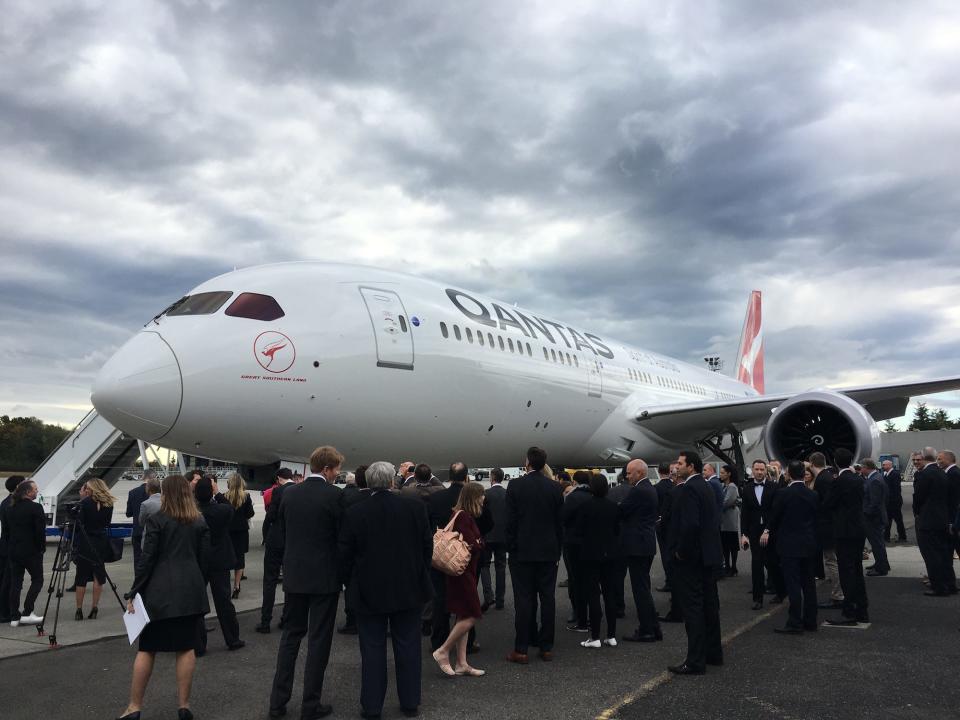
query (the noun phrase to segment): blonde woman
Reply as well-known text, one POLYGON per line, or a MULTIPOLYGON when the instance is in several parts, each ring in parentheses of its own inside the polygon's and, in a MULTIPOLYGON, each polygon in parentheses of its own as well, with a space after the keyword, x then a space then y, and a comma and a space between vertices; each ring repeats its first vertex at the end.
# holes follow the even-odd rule
POLYGON ((207 567, 210 553, 210 532, 201 515, 188 481, 182 475, 171 475, 163 481, 160 510, 149 517, 145 525, 143 549, 133 585, 126 595, 128 612, 134 612, 133 599, 137 593, 141 594, 150 621, 139 637, 139 647, 133 667, 129 702, 121 720, 139 720, 146 688, 152 673, 157 652, 176 652, 176 676, 178 696, 178 720, 192 720, 193 715, 190 709, 190 693, 196 660, 195 649, 199 643, 203 617, 209 610, 205 580, 202 569, 207 567))
POLYGON ((78 508, 76 538, 76 586, 75 590, 76 604, 75 620, 79 621, 83 620, 83 605, 87 584, 93 580, 92 606, 87 618, 96 619, 98 615, 98 607, 103 585, 107 582, 104 563, 110 552, 108 530, 112 518, 115 500, 102 480, 98 478, 92 478, 84 483, 81 494, 82 498, 78 508))
POLYGON ((444 643, 432 654, 444 675, 482 676, 486 672, 468 665, 466 653, 469 631, 483 615, 477 588, 477 575, 479 562, 484 546, 484 540, 475 520, 481 516, 485 500, 484 489, 479 483, 469 482, 464 484, 457 501, 452 510, 454 517, 452 530, 460 533, 463 540, 471 547, 471 561, 461 576, 446 576, 446 608, 449 613, 456 615, 457 620, 444 643), (456 650, 455 666, 450 666, 450 654, 456 650))
POLYGON ((225 496, 228 502, 235 510, 229 528, 229 536, 234 549, 236 560, 234 568, 234 577, 232 599, 239 598, 241 581, 244 577, 243 572, 245 568, 245 555, 249 549, 249 529, 250 519, 255 515, 250 494, 246 492, 244 480, 240 474, 235 472, 231 474, 228 480, 228 488, 225 496))

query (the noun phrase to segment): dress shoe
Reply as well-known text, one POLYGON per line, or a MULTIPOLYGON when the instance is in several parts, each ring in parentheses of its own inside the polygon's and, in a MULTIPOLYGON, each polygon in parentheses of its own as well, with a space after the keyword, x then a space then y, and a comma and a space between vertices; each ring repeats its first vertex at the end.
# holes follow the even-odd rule
POLYGON ((658 637, 655 633, 645 634, 641 634, 637 631, 630 635, 625 635, 622 639, 629 642, 650 643, 662 641, 662 635, 658 637))
POLYGON ((783 627, 774 628, 774 632, 781 634, 798 635, 803 634, 804 630, 802 628, 787 626, 783 627))
POLYGON ((244 648, 246 644, 244 640, 238 640, 233 643, 228 645, 228 650, 235 651, 244 648))
POLYGON ((844 617, 839 619, 827 619, 825 623, 831 626, 850 627, 857 625, 858 623, 857 619, 844 617))
POLYGON ((724 662, 722 655, 721 657, 712 659, 708 657, 706 660, 706 665, 717 666, 723 666, 724 662))
POLYGON ((782 604, 784 600, 784 596, 776 595, 776 596, 770 599, 769 602, 771 605, 782 604))
POLYGON ((763 602, 761 601, 757 601, 752 604, 751 609, 754 610, 761 610, 763 607, 763 602))
POLYGON ((178 720, 193 720, 194 717, 192 711, 188 708, 178 708, 178 720))
POLYGON ((133 711, 135 712, 128 713, 120 717, 116 718, 116 720, 140 720, 141 715, 141 711, 133 711))
POLYGON ((528 664, 529 660, 528 655, 524 653, 520 653, 516 651, 511 651, 506 657, 506 661, 519 664, 528 664))
POLYGON ((539 655, 540 659, 545 662, 553 662, 553 651, 548 651, 540 650, 539 655))
POLYGON ((589 627, 577 625, 576 623, 572 623, 568 625, 567 624, 566 629, 575 632, 581 633, 585 633, 589 631, 589 627))
POLYGON ((255 628, 255 632, 263 634, 270 634, 271 630, 269 623, 260 623, 255 628))
POLYGON ((345 624, 337 629, 338 634, 356 635, 358 634, 358 630, 356 625, 351 625, 345 624))
MULTIPOLYGON (((926 591, 923 593, 925 596, 936 597, 949 597, 951 593, 944 591, 926 591)), ((25 622, 23 618, 21 618, 21 622, 25 622)))
POLYGON ((675 666, 668 666, 668 670, 673 673, 679 675, 705 675, 705 669, 698 669, 691 666, 686 663, 675 666))
POLYGON ((661 622, 672 623, 682 623, 683 621, 682 617, 673 614, 673 613, 669 613, 664 616, 658 616, 657 620, 661 622))
POLYGON ((873 577, 880 577, 888 575, 888 571, 878 571, 874 569, 866 572, 866 576, 873 577))
POLYGON ((401 713, 406 717, 410 718, 419 716, 419 707, 409 708, 405 708, 401 707, 401 713))

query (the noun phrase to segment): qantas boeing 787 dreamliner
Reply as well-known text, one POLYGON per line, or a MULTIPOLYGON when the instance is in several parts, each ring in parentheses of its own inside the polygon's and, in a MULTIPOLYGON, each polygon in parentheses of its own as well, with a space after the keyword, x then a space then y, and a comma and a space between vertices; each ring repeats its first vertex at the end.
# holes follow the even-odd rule
POLYGON ((960 389, 960 378, 776 395, 764 395, 760 293, 754 291, 748 305, 734 379, 614 340, 587 328, 581 328, 468 291, 400 273, 359 266, 313 262, 295 262, 237 270, 205 282, 155 317, 105 364, 95 382, 92 400, 99 413, 130 436, 189 453, 255 465, 306 459, 317 444, 335 444, 354 465, 385 458, 409 457, 438 466, 458 458, 475 467, 522 462, 524 448, 537 444, 549 449, 551 461, 576 466, 619 465, 636 456, 652 461, 672 457, 683 446, 701 446, 733 460, 763 439, 768 455, 786 460, 847 447, 860 457, 879 451, 878 421, 902 415, 911 396, 960 389))

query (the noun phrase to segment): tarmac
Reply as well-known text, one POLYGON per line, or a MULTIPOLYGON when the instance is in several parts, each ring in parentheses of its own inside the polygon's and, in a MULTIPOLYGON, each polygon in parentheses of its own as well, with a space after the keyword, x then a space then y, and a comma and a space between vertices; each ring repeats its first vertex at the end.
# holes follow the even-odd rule
MULTIPOLYGON (((675 677, 665 667, 683 660, 686 642, 683 625, 665 624, 663 643, 638 645, 622 642, 615 648, 585 649, 578 645, 585 636, 565 630, 563 622, 569 608, 565 589, 557 588, 558 621, 554 663, 541 662, 534 654, 526 667, 507 663, 503 658, 513 645, 513 608, 508 575, 506 609, 489 611, 478 627, 479 651, 470 662, 488 672, 483 678, 447 678, 438 671, 424 639, 421 717, 427 720, 530 718, 732 718, 800 720, 807 718, 957 718, 960 714, 960 685, 955 678, 960 659, 960 598, 925 598, 921 578, 924 566, 914 543, 887 545, 892 571, 887 577, 867 579, 872 624, 857 629, 824 627, 802 636, 781 636, 771 631, 784 623, 786 605, 751 611, 749 553, 740 553, 740 575, 720 582, 721 612, 726 664, 698 677, 675 677)), ((119 715, 126 704, 134 652, 124 636, 119 604, 105 593, 98 620, 73 621, 73 595, 64 598, 58 630, 61 649, 52 650, 34 628, 0 628, 0 719, 15 720, 40 717, 109 718, 119 715)), ((238 606, 244 650, 228 652, 218 630, 211 633, 208 654, 198 661, 191 699, 196 718, 266 718, 280 632, 263 635, 252 632, 259 616, 262 553, 258 546, 259 515, 251 535, 252 549, 238 606)), ((325 678, 324 702, 334 705, 333 717, 359 717, 359 655, 356 636, 336 635, 325 678)), ((160 656, 147 693, 143 718, 175 717, 176 703, 172 657, 160 656)), ((132 580, 132 559, 127 556, 109 568, 122 593, 132 580)), ((392 660, 387 659, 391 677, 383 718, 402 718, 392 680, 392 660)), ((618 636, 633 631, 636 617, 627 586, 627 619, 618 622, 618 636)), ((301 686, 298 677, 288 715, 296 717, 301 686)), ((654 593, 661 613, 667 609, 667 595, 654 593)), ((654 560, 654 584, 662 583, 660 561, 654 560)), ((905 485, 905 515, 910 516, 909 488, 905 485)), ((821 621, 839 613, 821 610, 821 621)), ((908 537, 915 541, 909 516, 908 537)))

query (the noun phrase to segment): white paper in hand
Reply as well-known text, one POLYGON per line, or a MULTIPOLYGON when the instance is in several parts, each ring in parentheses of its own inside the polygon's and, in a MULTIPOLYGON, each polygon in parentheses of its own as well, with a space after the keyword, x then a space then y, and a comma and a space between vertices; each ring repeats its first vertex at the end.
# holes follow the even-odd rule
POLYGON ((131 646, 139 636, 150 620, 145 608, 141 595, 138 592, 133 599, 134 613, 124 612, 123 618, 131 646))

